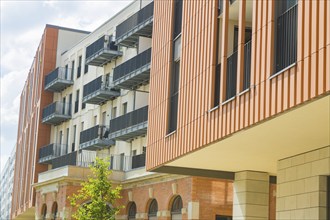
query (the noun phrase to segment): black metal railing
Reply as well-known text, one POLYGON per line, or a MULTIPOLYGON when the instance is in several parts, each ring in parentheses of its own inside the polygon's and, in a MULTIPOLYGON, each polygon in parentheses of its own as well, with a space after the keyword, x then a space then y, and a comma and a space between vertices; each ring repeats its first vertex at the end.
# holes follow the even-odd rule
POLYGON ((114 41, 112 41, 112 36, 109 36, 105 35, 103 36, 93 43, 86 48, 86 60, 93 56, 102 50, 110 50, 117 51, 119 46, 115 45, 114 41))
POLYGON ((101 125, 97 125, 93 127, 83 131, 80 134, 80 144, 96 139, 101 139, 108 138, 109 134, 109 129, 107 126, 101 125))
POLYGON ((125 62, 121 64, 114 68, 113 81, 117 80, 124 76, 129 74, 134 71, 142 67, 151 62, 151 48, 141 53, 125 62))
POLYGON ((110 86, 110 82, 108 81, 103 82, 103 76, 101 76, 99 77, 85 85, 84 84, 83 91, 83 97, 85 97, 99 90, 112 90, 117 91, 110 86))
POLYGON ((132 169, 143 167, 145 166, 146 158, 146 154, 143 153, 143 154, 132 156, 132 169))
POLYGON ((67 153, 67 145, 65 144, 59 144, 53 143, 46 146, 40 148, 39 153, 39 161, 47 158, 52 159, 63 155, 67 153))
POLYGON ((58 67, 51 72, 45 76, 45 87, 54 81, 59 79, 66 80, 70 81, 73 80, 73 76, 72 76, 70 68, 58 67))
POLYGON ((61 167, 68 165, 73 165, 74 167, 77 163, 77 151, 74 151, 74 152, 55 158, 52 162, 52 167, 53 169, 61 167))
POLYGON ((220 86, 221 68, 221 64, 217 64, 216 69, 215 75, 215 79, 214 86, 215 84, 214 93, 215 91, 214 96, 214 107, 218 106, 220 101, 220 86))
POLYGON ((250 41, 246 43, 244 47, 244 68, 243 85, 243 90, 245 90, 249 88, 250 86, 251 67, 251 41, 250 41))
POLYGON ((152 2, 134 14, 116 27, 116 38, 117 40, 140 24, 146 21, 152 17, 153 17, 154 3, 155 2, 152 2))
POLYGON ((277 72, 287 67, 296 62, 297 58, 297 18, 298 8, 297 4, 296 4, 281 15, 277 18, 277 38, 276 43, 277 41, 276 50, 276 72, 277 72))
POLYGON ((111 133, 130 127, 147 121, 148 119, 148 106, 146 106, 139 109, 133 111, 126 114, 110 120, 110 133, 111 133))
POLYGON ((44 108, 42 114, 42 118, 44 119, 54 114, 58 115, 71 116, 71 104, 69 103, 55 102, 49 105, 44 108))
POLYGON ((237 72, 237 51, 227 58, 227 66, 226 85, 226 100, 227 100, 235 96, 236 94, 237 73, 237 72))

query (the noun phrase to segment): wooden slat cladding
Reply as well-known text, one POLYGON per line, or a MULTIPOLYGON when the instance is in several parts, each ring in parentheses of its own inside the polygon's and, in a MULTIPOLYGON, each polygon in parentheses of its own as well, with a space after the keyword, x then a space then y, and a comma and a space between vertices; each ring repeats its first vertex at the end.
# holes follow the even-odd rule
MULTIPOLYGON (((182 49, 178 115, 178 124, 176 132, 167 136, 169 77, 171 66, 171 59, 172 1, 155 0, 153 39, 153 49, 150 88, 149 121, 148 138, 147 169, 152 169, 187 153, 195 150, 224 137, 289 109, 293 107, 330 91, 330 2, 323 0, 314 1, 310 0, 298 0, 297 62, 290 68, 273 77, 275 41, 274 31, 276 26, 275 13, 275 0, 261 1, 253 1, 252 39, 251 58, 251 86, 249 90, 235 97, 232 101, 221 105, 211 112, 213 97, 213 83, 215 71, 216 42, 217 0, 183 1, 182 49)), ((222 65, 221 82, 221 91, 225 89, 223 77, 227 65, 222 65)), ((223 15, 226 19, 227 10, 224 6, 223 15)), ((238 70, 240 70, 243 62, 238 62, 238 70)), ((237 94, 241 93, 240 86, 237 86, 237 94)), ((225 55, 220 59, 227 60, 226 54, 221 53, 225 55)), ((226 45, 222 45, 223 50, 226 51, 226 45)), ((228 40, 223 39, 222 44, 228 40)), ((225 31, 226 25, 222 25, 225 31)))

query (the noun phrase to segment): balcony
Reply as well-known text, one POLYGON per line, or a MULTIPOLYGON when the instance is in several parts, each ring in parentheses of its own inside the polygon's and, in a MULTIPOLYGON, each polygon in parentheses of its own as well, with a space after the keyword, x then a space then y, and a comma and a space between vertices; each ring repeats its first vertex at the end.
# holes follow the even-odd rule
POLYGON ((149 80, 150 75, 151 57, 151 48, 141 53, 129 60, 116 67, 114 70, 113 81, 114 86, 117 88, 130 89, 134 89, 141 85, 146 84, 149 80))
POLYGON ((113 139, 109 139, 109 128, 106 126, 100 125, 98 125, 83 131, 80 134, 80 149, 89 150, 98 150, 110 147, 110 146, 115 144, 115 142, 113 139))
POLYGON ((45 77, 45 90, 52 92, 60 92, 72 85, 73 85, 73 77, 69 68, 58 67, 47 75, 45 77))
POLYGON ((109 100, 111 100, 119 96, 121 92, 111 86, 110 85, 109 80, 102 80, 103 76, 101 76, 96 79, 85 85, 84 84, 83 95, 83 100, 82 98, 83 103, 94 104, 100 105, 104 103, 109 100))
POLYGON ((128 47, 130 47, 135 46, 138 41, 139 36, 148 37, 150 38, 152 36, 153 14, 154 6, 154 2, 152 2, 134 14, 116 27, 116 39, 115 41, 117 45, 122 45, 128 47))
POLYGON ((67 147, 69 147, 65 144, 58 144, 54 143, 40 148, 39 153, 39 163, 52 164, 52 160, 67 153, 67 147))
POLYGON ((143 154, 131 156, 119 155, 111 155, 110 160, 110 168, 111 170, 128 172, 129 171, 140 168, 145 167, 146 158, 146 154, 144 152, 143 154))
POLYGON ((53 159, 52 162, 52 169, 53 169, 69 165, 75 166, 77 163, 77 151, 75 151, 53 159))
POLYGON ((43 109, 42 118, 42 123, 50 124, 53 125, 57 125, 67 120, 71 119, 71 104, 69 103, 55 102, 47 106, 43 109))
POLYGON ((118 140, 127 141, 139 136, 145 135, 147 132, 148 110, 148 106, 146 106, 139 109, 133 111, 126 114, 113 119, 110 122, 110 131, 109 138, 118 140))
POLYGON ((122 51, 118 51, 118 46, 115 45, 114 41, 112 41, 112 36, 104 35, 106 36, 103 36, 93 43, 86 48, 86 65, 98 66, 102 66, 116 58, 122 55, 122 51))

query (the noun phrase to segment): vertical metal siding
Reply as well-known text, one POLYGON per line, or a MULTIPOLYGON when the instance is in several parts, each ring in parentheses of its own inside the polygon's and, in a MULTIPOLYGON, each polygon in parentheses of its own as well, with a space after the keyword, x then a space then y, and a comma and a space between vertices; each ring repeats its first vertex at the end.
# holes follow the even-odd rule
MULTIPOLYGON (((326 1, 320 1, 298 0, 297 17, 297 56, 296 65, 275 76, 271 77, 274 72, 274 31, 276 27, 276 23, 274 10, 275 0, 263 1, 253 1, 253 25, 251 45, 251 61, 250 90, 238 96, 230 102, 220 106, 215 110, 208 112, 212 107, 213 81, 216 68, 214 48, 216 44, 215 37, 216 18, 218 11, 218 0, 184 1, 183 10, 182 47, 178 118, 178 128, 174 134, 166 136, 166 124, 167 118, 169 63, 170 58, 171 24, 172 19, 171 15, 172 1, 155 0, 152 64, 151 70, 148 141, 147 169, 152 169, 178 157, 195 150, 224 137, 291 108, 303 102, 330 91, 330 3, 326 1)), ((228 67, 222 61, 221 70, 221 98, 226 89, 224 73, 228 67)), ((222 13, 225 18, 228 8, 224 7, 222 13)), ((222 45, 223 51, 227 50, 226 45, 222 45)), ((238 86, 235 94, 241 92, 238 86)), ((228 55, 220 58, 225 61, 228 55)), ((239 66, 245 62, 238 62, 239 66)), ((227 41, 223 38, 222 44, 227 41)))

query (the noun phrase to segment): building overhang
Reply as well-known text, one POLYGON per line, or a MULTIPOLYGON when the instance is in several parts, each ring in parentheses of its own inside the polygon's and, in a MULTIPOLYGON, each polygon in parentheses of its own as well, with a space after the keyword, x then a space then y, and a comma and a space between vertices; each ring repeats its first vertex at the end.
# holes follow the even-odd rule
POLYGON ((235 172, 245 170, 253 170, 267 172, 275 176, 277 172, 277 164, 278 160, 330 145, 330 95, 329 93, 324 96, 307 102, 255 125, 212 143, 202 148, 185 155, 149 171, 175 173, 180 174, 180 170, 185 169, 195 173, 199 170, 209 170, 214 174, 218 172, 219 176, 223 172, 235 172))

